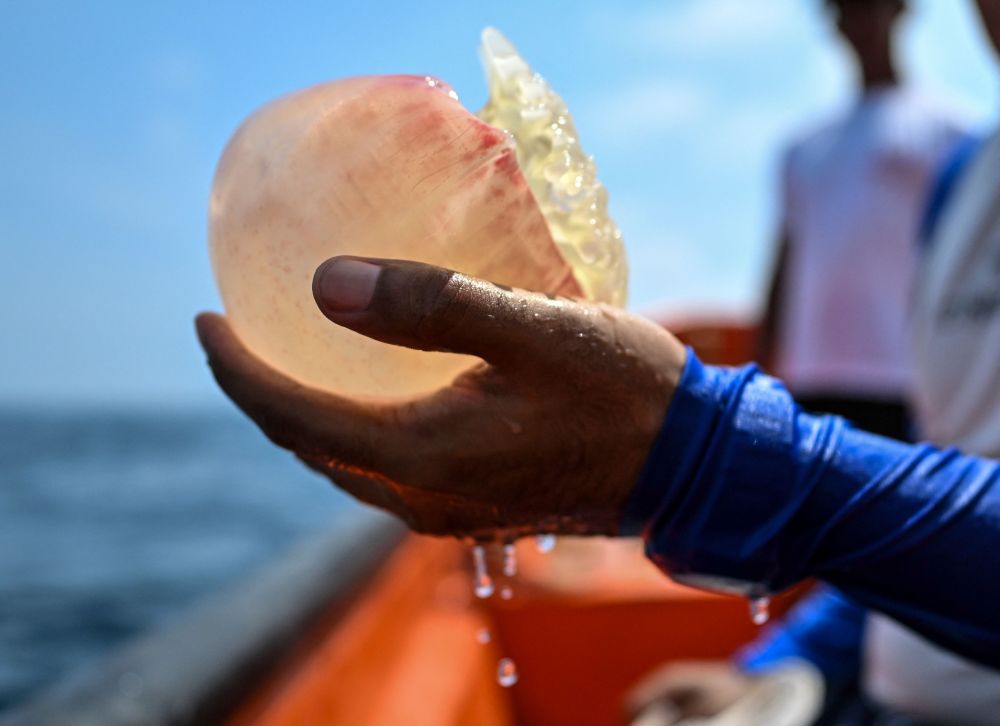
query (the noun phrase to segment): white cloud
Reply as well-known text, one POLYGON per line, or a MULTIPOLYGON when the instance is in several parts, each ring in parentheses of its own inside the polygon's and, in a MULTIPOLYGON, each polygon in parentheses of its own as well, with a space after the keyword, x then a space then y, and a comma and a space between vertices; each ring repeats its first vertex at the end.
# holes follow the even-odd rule
POLYGON ((661 135, 688 125, 702 117, 710 105, 704 89, 691 83, 666 80, 649 80, 618 87, 584 103, 577 117, 587 119, 587 125, 603 138, 618 140, 627 145, 639 144, 654 136, 661 135))

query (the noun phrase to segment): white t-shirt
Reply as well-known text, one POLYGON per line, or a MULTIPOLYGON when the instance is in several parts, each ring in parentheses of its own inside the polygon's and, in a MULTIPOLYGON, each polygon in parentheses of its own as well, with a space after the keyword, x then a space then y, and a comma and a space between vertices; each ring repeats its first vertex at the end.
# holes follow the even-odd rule
MULTIPOLYGON (((910 332, 915 364, 917 422, 923 436, 941 445, 955 445, 967 453, 1000 458, 1000 130, 985 145, 959 179, 940 220, 918 275, 910 332)), ((870 615, 865 645, 865 687, 876 701, 915 718, 965 724, 1000 724, 1000 673, 943 650, 882 615, 870 615)), ((999 576, 987 569, 983 577, 999 576)))
POLYGON ((783 186, 784 226, 788 240, 783 309, 780 313, 776 363, 777 373, 796 394, 846 394, 882 399, 900 399, 909 391, 910 377, 905 332, 917 251, 917 238, 931 183, 944 158, 962 136, 961 126, 949 112, 909 89, 896 87, 868 92, 841 117, 811 133, 790 147, 785 158, 783 186))

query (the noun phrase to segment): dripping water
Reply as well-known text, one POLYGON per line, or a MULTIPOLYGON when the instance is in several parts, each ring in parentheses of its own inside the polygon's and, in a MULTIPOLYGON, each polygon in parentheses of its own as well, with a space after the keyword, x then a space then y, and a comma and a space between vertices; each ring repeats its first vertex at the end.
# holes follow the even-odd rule
POLYGON ((475 595, 481 599, 488 598, 494 593, 494 584, 488 572, 485 555, 485 551, 482 545, 477 544, 472 547, 474 570, 474 576, 473 587, 475 595))
POLYGON ((768 621, 770 614, 769 612, 770 600, 767 596, 760 596, 756 597, 752 597, 749 602, 749 609, 752 622, 756 625, 763 625, 768 621))
POLYGON ((515 547, 513 543, 507 543, 503 545, 503 574, 507 577, 514 577, 517 573, 517 557, 515 547))
POLYGON ((544 553, 550 553, 554 548, 556 543, 556 539, 555 535, 549 534, 541 534, 536 536, 536 546, 539 552, 544 553))
POLYGON ((515 685, 518 681, 519 675, 515 664, 512 659, 504 657, 498 662, 497 673, 497 682, 503 687, 507 688, 515 685))

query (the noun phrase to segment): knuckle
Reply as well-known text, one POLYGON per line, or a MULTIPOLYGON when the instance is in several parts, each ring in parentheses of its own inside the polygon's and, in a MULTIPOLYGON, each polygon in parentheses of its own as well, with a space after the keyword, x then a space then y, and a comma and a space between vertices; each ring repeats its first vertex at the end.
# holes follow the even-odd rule
POLYGON ((420 337, 435 340, 446 339, 460 329, 467 319, 471 308, 470 282, 461 275, 452 274, 442 283, 436 280, 421 291, 421 298, 414 307, 416 311, 415 332, 420 337))

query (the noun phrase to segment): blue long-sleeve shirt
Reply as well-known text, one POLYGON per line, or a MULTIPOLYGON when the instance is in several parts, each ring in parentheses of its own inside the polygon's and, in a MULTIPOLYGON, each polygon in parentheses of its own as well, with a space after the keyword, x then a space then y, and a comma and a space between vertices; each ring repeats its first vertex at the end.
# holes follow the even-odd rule
POLYGON ((755 594, 779 591, 810 575, 826 580, 860 603, 883 612, 947 648, 985 664, 1000 668, 1000 463, 963 455, 955 450, 905 444, 857 430, 839 418, 801 412, 783 385, 750 366, 738 369, 703 366, 691 351, 663 426, 625 511, 623 530, 645 535, 650 558, 680 581, 755 594))

